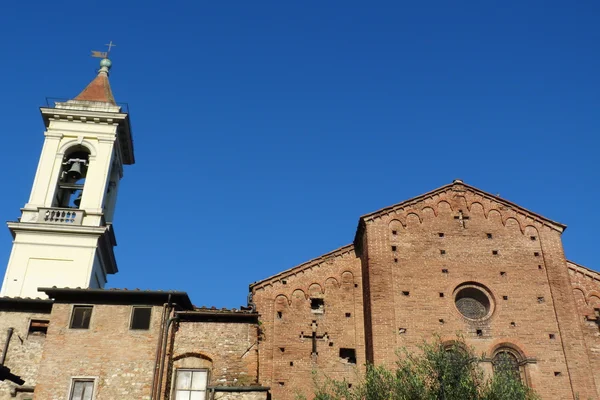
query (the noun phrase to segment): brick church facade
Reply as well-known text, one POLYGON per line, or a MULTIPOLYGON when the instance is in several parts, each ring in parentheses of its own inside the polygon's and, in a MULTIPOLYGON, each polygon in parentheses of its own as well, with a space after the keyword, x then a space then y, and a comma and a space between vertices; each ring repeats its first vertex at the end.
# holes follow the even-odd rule
POLYGON ((212 309, 195 307, 185 292, 103 289, 108 275, 118 271, 113 253, 112 207, 124 166, 134 162, 128 115, 115 103, 108 81, 109 60, 104 59, 98 76, 78 97, 42 111, 46 125, 46 140, 31 197, 18 221, 8 224, 15 239, 0 298, 0 372, 8 370, 24 381, 0 380, 0 399, 114 400, 119 399, 199 399, 292 400, 299 394, 311 395, 313 371, 353 383, 368 363, 394 365, 396 348, 412 349, 436 335, 451 343, 459 332, 481 357, 481 366, 490 375, 498 355, 510 356, 522 379, 545 399, 600 399, 600 273, 565 259, 561 236, 565 226, 457 180, 431 192, 361 217, 353 243, 251 285, 248 305, 237 309, 212 309), (73 249, 71 264, 52 256, 60 243, 62 253, 67 242, 75 249, 92 248, 89 254, 73 249), (74 201, 67 198, 79 190, 84 194, 74 201))

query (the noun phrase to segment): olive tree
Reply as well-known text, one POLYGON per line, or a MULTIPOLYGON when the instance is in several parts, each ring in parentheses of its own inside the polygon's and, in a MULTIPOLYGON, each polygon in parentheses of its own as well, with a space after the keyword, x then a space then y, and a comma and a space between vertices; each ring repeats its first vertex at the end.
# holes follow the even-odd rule
MULTIPOLYGON (((433 341, 423 343, 417 352, 410 352, 405 349, 398 352, 398 359, 394 368, 387 368, 383 366, 367 365, 365 375, 361 377, 359 383, 350 387, 347 381, 334 380, 314 373, 315 386, 314 399, 319 400, 487 400, 531 400, 538 399, 537 395, 523 383, 518 373, 507 363, 497 362, 494 366, 494 374, 487 379, 480 365, 481 357, 475 356, 474 351, 460 338, 450 347, 437 338, 433 341)), ((297 398, 304 399, 303 395, 297 398)))

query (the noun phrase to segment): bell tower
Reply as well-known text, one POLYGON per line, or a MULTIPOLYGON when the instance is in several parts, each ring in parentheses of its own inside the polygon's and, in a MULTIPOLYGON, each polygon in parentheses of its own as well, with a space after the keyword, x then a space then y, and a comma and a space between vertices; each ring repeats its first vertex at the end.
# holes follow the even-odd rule
POLYGON ((113 249, 116 244, 113 221, 119 183, 123 175, 123 166, 135 164, 130 122, 127 108, 115 102, 108 79, 111 64, 107 53, 95 53, 103 56, 98 74, 80 94, 71 100, 54 102, 51 106, 41 108, 41 115, 45 125, 44 142, 29 200, 21 210, 21 216, 17 222, 7 222, 14 240, 0 296, 23 297, 46 297, 37 287, 63 287, 103 288, 109 275, 118 271, 113 249))

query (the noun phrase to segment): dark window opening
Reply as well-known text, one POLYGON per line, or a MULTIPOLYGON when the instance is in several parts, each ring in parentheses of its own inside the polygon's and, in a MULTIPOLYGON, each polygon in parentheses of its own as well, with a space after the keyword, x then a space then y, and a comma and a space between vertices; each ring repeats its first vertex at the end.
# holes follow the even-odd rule
POLYGON ((503 298, 503 300, 508 300, 508 296, 502 296, 503 298))
POLYGON ((333 347, 334 343, 333 342, 329 342, 329 347, 333 347))
POLYGON ((493 250, 492 253, 494 255, 498 255, 498 250, 493 250))
POLYGON ((511 327, 516 327, 516 323, 514 322, 512 322, 510 323, 511 327))
POLYGON ((355 349, 347 348, 340 348, 339 353, 339 357, 346 360, 348 363, 352 364, 356 364, 356 353, 355 349))
POLYGON ((133 307, 132 314, 130 329, 133 330, 148 330, 150 327, 151 318, 151 314, 152 308, 150 307, 133 307))
POLYGON ((549 334, 549 338, 552 340, 556 339, 555 338, 555 334, 549 334))
POLYGON ((53 207, 72 208, 79 208, 85 183, 89 162, 89 154, 88 150, 81 146, 75 146, 63 159, 61 173, 59 177, 57 188, 53 202, 53 207))
POLYGON ((398 262, 398 258, 394 258, 394 262, 397 263, 398 262))
POLYGON ((294 362, 292 361, 290 361, 289 365, 292 366, 294 366, 294 362))
POLYGON ((544 297, 538 297, 537 299, 538 303, 544 303, 545 300, 544 297))
POLYGON ((349 313, 345 313, 346 318, 350 318, 351 317, 351 313, 347 312, 349 313))
POLYGON ((444 237, 444 233, 440 232, 439 234, 438 232, 438 236, 441 237, 439 238, 444 237))
POLYGON ((444 293, 440 292, 439 295, 440 298, 443 298, 444 297, 444 293))
POLYGON ((481 329, 477 329, 476 332, 477 336, 479 336, 479 337, 483 336, 483 333, 481 329))
POLYGON ((312 313, 319 314, 323 314, 324 312, 324 299, 320 298, 311 298, 310 300, 310 304, 312 313))
POLYGON ((283 347, 279 347, 279 349, 281 353, 285 352, 285 348, 283 347))
POLYGON ((278 319, 282 319, 282 312, 280 311, 277 312, 277 317, 278 319))
POLYGON ((29 326, 28 333, 30 335, 38 335, 45 336, 47 333, 49 322, 48 320, 42 320, 32 319, 29 326))
POLYGON ((442 324, 444 324, 445 320, 444 322, 444 319, 439 319, 439 322, 442 324))
POLYGON ((501 276, 505 276, 506 274, 506 272, 502 271, 500 273, 501 276))
POLYGON ((440 254, 444 255, 445 253, 446 255, 446 250, 442 250, 444 249, 440 250, 440 254))
POLYGON ((402 294, 405 296, 409 296, 410 294, 410 292, 408 291, 402 291, 402 294))
POLYGON ((392 230, 392 235, 397 235, 397 231, 396 230, 392 230))
POLYGON ((442 269, 442 273, 447 274, 449 273, 449 270, 447 269, 442 269))
POLYGON ((539 257, 540 255, 540 253, 538 252, 534 252, 534 256, 539 257))
POLYGON ((282 282, 281 280, 282 284, 286 285, 287 284, 287 280, 282 280, 282 282))
POLYGON ((538 269, 541 270, 542 270, 542 265, 538 265, 538 269))
POLYGON ((492 239, 493 235, 491 233, 487 233, 487 237, 488 239, 492 239))
POLYGON ((92 306, 74 306, 73 309, 70 326, 71 329, 89 329, 90 321, 91 320, 92 306))
POLYGON ((533 241, 537 240, 536 236, 530 236, 530 239, 533 241))
POLYGON ((397 246, 391 246, 391 250, 395 252, 397 250, 397 246))
POLYGON ((557 377, 562 375, 562 373, 558 371, 555 371, 554 374, 554 376, 558 376, 557 377))

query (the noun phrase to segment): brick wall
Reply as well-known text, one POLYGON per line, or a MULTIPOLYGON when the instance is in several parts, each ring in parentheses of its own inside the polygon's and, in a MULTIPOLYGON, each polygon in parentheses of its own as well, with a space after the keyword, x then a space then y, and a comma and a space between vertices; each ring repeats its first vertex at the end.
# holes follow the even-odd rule
MULTIPOLYGON (((25 386, 35 386, 38 369, 41 358, 46 335, 41 333, 28 333, 29 327, 31 319, 38 320, 49 320, 49 314, 36 312, 0 311, 0 355, 6 341, 8 328, 10 327, 14 328, 9 346, 5 362, 5 366, 11 369, 11 372, 25 380, 25 386)), ((0 383, 0 400, 15 399, 11 394, 11 390, 18 385, 8 381, 4 381, 0 383)), ((28 393, 19 395, 16 399, 23 398, 33 398, 32 394, 28 393)))
POLYGON ((599 397, 600 399, 600 275, 599 273, 569 262, 568 265, 573 294, 577 305, 579 319, 588 351, 588 355, 592 367, 591 372, 594 378, 599 397))
POLYGON ((211 322, 181 321, 176 333, 172 354, 171 376, 176 368, 205 368, 209 370, 209 385, 226 386, 243 386, 256 385, 258 377, 258 345, 257 338, 258 324, 254 322, 211 322))
POLYGON ((509 346, 520 354, 521 359, 529 362, 525 367, 528 383, 546 399, 572 399, 575 392, 583 398, 596 397, 594 384, 589 375, 590 366, 575 313, 559 231, 549 223, 543 224, 505 204, 498 203, 489 197, 467 190, 460 184, 399 209, 370 218, 362 229, 369 255, 362 259, 369 271, 369 313, 364 317, 372 323, 373 362, 392 365, 395 358, 393 350, 402 346, 414 351, 419 343, 436 335, 449 340, 459 331, 476 351, 490 356, 501 346, 509 346), (476 283, 489 293, 493 310, 489 318, 472 322, 460 314, 455 305, 454 295, 456 288, 465 283, 476 283))
POLYGON ((595 315, 590 303, 600 305, 600 279, 582 278, 572 271, 570 280, 561 240, 563 226, 457 182, 413 200, 361 218, 354 246, 348 246, 251 286, 264 333, 260 346, 260 382, 271 386, 275 399, 293 399, 296 393, 310 394, 313 388, 311 370, 317 370, 319 375, 354 381, 356 371, 360 372, 365 361, 392 366, 396 359, 395 350, 403 347, 414 352, 422 342, 438 336, 447 341, 455 340, 458 333, 483 357, 482 366, 487 373, 492 373, 492 358, 499 349, 508 349, 521 360, 523 379, 545 399, 597 398, 596 385, 600 360, 590 354, 600 349, 600 316, 595 315), (462 288, 469 288, 483 294, 489 303, 483 318, 466 318, 455 304, 462 288), (357 365, 349 368, 339 356, 339 347, 356 349, 357 365), (311 310, 311 298, 324 300, 324 314, 311 310), (313 320, 316 326, 318 356, 311 356, 313 320), (576 277, 581 293, 577 308, 571 283, 576 277))
POLYGON ((298 392, 309 396, 313 389, 312 370, 326 371, 329 377, 356 381, 357 370, 362 370, 365 362, 364 331, 360 261, 355 254, 353 245, 336 251, 267 280, 252 288, 257 310, 261 315, 261 327, 264 333, 260 345, 260 379, 262 384, 270 387, 274 399, 294 399, 298 392), (317 354, 313 356, 313 321, 315 329, 317 354), (341 349, 354 351, 356 360, 352 359, 351 353, 340 354, 341 349), (322 308, 317 304, 322 301, 322 308))
POLYGON ((51 315, 51 323, 45 345, 38 377, 38 383, 35 393, 35 399, 46 400, 63 400, 68 397, 72 377, 90 377, 96 380, 96 400, 133 399, 149 399, 157 344, 161 322, 162 306, 153 306, 150 329, 145 331, 134 331, 129 329, 132 306, 126 305, 112 305, 94 304, 89 329, 69 329, 72 305, 55 303, 51 315))

